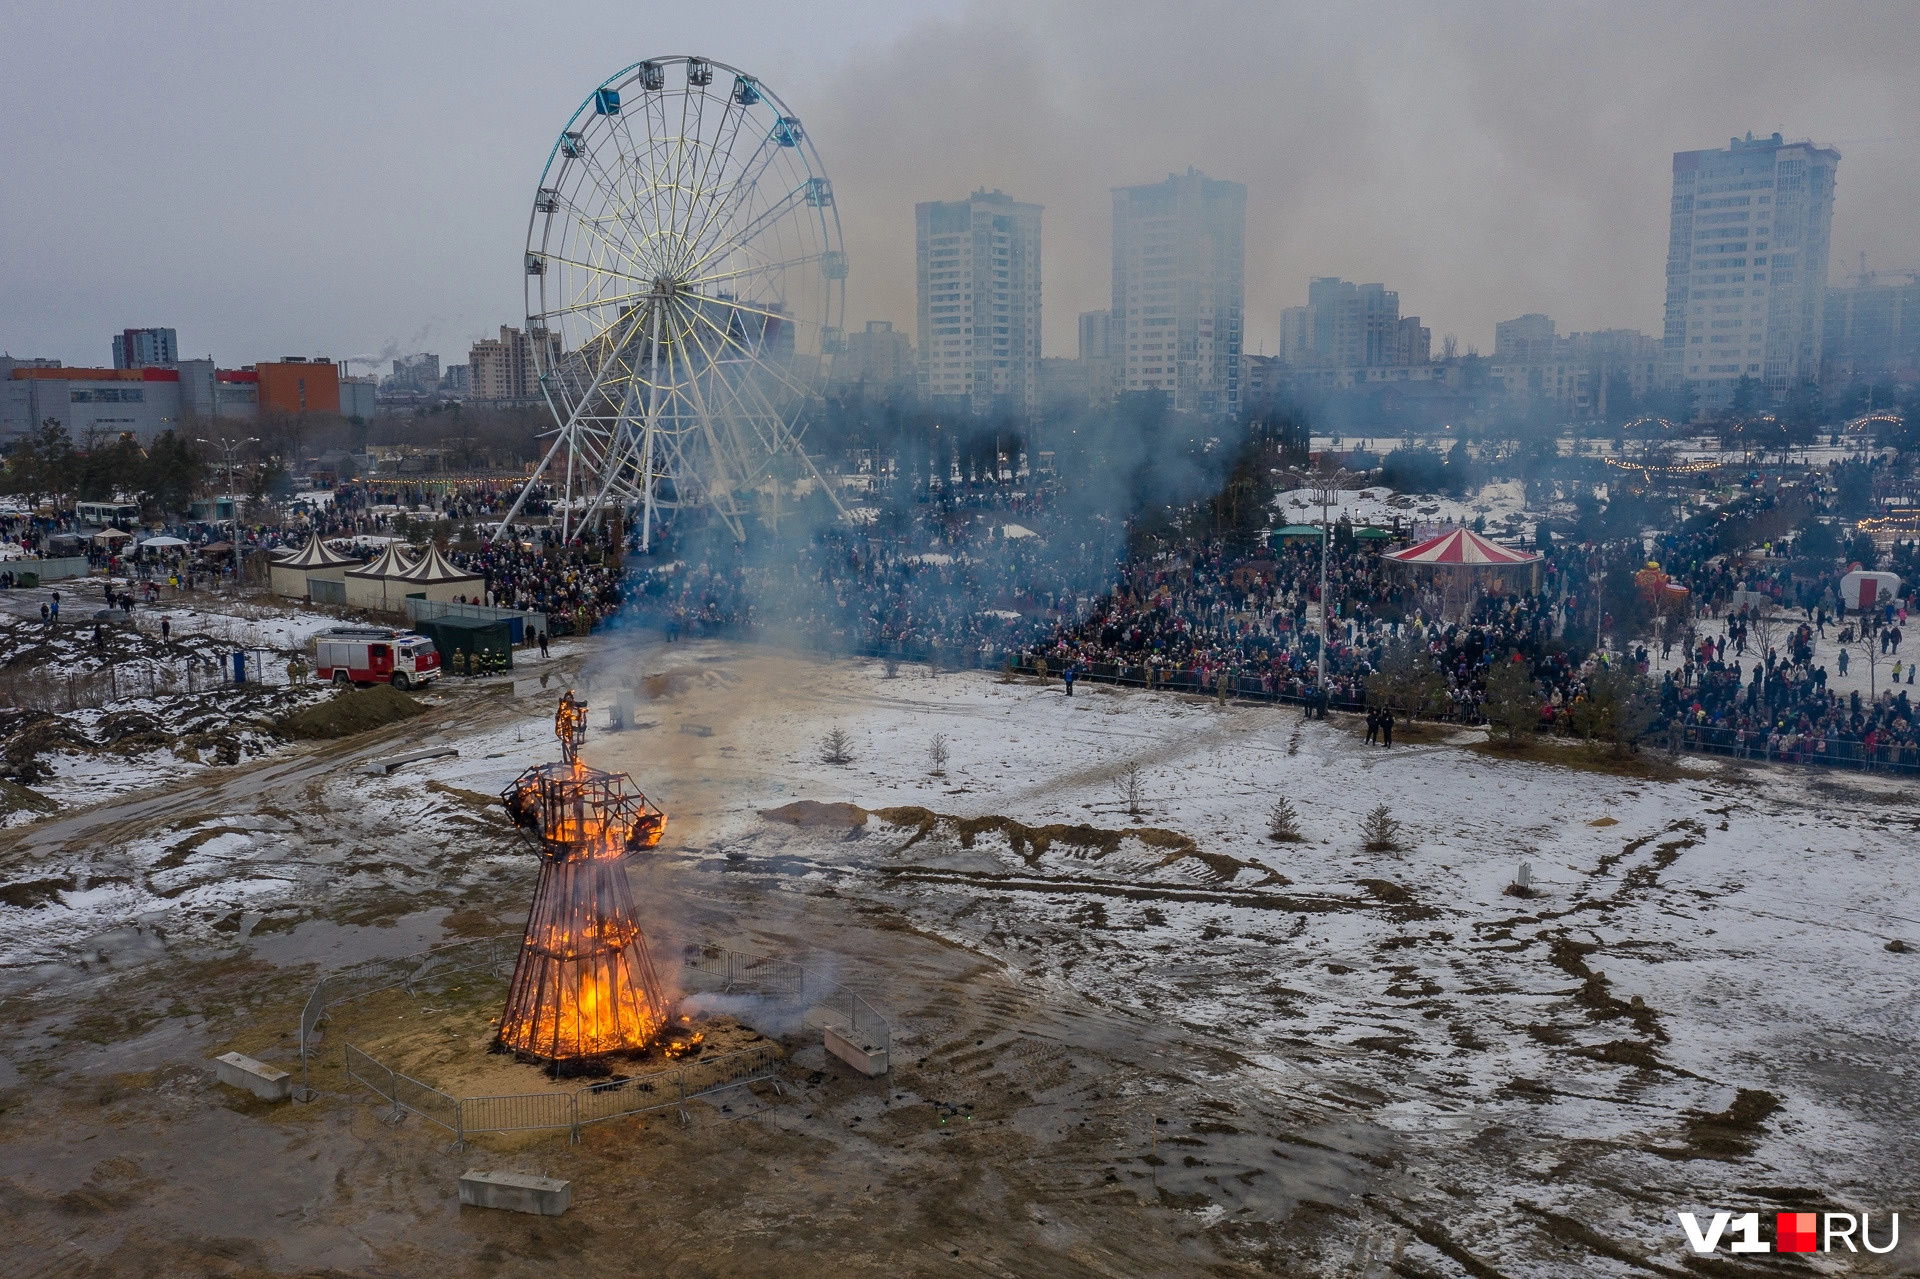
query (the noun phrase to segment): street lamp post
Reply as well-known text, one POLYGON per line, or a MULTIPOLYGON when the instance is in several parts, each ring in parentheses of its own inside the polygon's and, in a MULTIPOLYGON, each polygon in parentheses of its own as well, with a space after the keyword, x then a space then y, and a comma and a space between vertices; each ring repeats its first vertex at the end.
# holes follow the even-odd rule
POLYGON ((216 440, 198 438, 196 442, 213 445, 223 449, 227 481, 226 496, 232 507, 230 518, 230 542, 234 559, 236 589, 238 585, 238 568, 240 560, 238 542, 238 505, 233 492, 233 476, 234 454, 241 444, 260 442, 258 437, 246 437, 238 441, 226 439, 216 440))
POLYGON ((1290 480, 1308 490, 1312 498, 1321 508, 1322 554, 1321 558, 1319 647, 1316 678, 1316 687, 1323 714, 1326 696, 1329 596, 1329 563, 1331 532, 1330 508, 1340 500, 1339 496, 1346 484, 1359 477, 1355 473, 1340 467, 1323 464, 1310 470, 1297 468, 1289 472, 1290 480))

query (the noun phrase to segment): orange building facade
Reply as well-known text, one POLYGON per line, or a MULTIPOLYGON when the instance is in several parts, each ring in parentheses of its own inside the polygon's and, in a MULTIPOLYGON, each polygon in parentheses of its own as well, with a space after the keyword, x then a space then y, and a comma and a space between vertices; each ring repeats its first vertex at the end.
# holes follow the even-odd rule
POLYGON ((289 359, 276 362, 261 362, 254 366, 258 381, 258 406, 261 413, 276 411, 290 413, 325 412, 338 413, 340 409, 339 371, 336 365, 328 360, 289 359))

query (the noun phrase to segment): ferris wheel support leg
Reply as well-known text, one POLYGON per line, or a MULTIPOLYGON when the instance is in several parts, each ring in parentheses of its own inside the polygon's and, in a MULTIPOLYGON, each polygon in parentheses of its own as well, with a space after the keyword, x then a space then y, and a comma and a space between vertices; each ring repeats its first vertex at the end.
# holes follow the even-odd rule
POLYGON ((654 516, 654 452, 658 405, 660 326, 659 309, 655 309, 651 349, 652 373, 648 391, 648 404, 643 451, 644 504, 642 534, 642 553, 650 551, 651 528, 654 516))
POLYGON ((549 467, 558 450, 568 440, 568 431, 564 429, 557 434, 554 444, 549 449, 533 473, 529 477, 507 513, 496 526, 495 537, 499 536, 510 526, 521 510, 533 486, 549 467))

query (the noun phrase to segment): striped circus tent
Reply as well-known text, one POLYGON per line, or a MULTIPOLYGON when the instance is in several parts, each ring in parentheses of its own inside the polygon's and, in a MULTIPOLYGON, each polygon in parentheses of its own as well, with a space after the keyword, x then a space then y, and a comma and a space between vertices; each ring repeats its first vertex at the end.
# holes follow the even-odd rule
POLYGON ((1465 528, 1456 528, 1404 549, 1384 553, 1382 558, 1397 564, 1439 596, 1442 615, 1454 620, 1469 615, 1475 598, 1485 594, 1505 594, 1538 590, 1541 554, 1504 547, 1465 528))
POLYGON ((1500 545, 1463 527, 1438 535, 1411 547, 1387 553, 1385 557, 1407 565, 1466 567, 1512 567, 1538 563, 1542 557, 1536 553, 1514 550, 1500 545))

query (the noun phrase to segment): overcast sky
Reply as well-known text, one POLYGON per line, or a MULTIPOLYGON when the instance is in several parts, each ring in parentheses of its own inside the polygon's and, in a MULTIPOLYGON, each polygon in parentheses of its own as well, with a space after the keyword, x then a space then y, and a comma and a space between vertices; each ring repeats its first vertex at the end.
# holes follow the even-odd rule
POLYGON ((1247 184, 1247 350, 1275 349, 1280 308, 1302 303, 1311 274, 1387 283, 1434 331, 1489 350, 1496 320, 1546 310, 1564 330, 1624 326, 1659 331, 1671 152, 1777 131, 1841 149, 1832 268, 1920 266, 1920 26, 1913 3, 1581 5, 1008 4, 937 0, 687 3, 240 4, 10 4, 0 108, 0 351, 106 364, 111 334, 127 326, 175 326, 184 351, 233 365, 280 356, 432 351, 459 363, 470 340, 520 318, 526 212, 556 131, 595 83, 644 55, 697 52, 756 72, 803 118, 833 180, 850 255, 849 320, 913 321, 912 204, 988 186, 1044 205, 1045 354, 1075 355, 1075 314, 1109 302, 1110 189, 1194 166, 1247 184))

